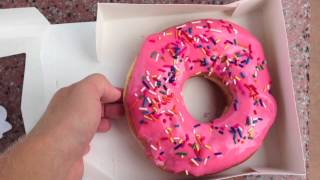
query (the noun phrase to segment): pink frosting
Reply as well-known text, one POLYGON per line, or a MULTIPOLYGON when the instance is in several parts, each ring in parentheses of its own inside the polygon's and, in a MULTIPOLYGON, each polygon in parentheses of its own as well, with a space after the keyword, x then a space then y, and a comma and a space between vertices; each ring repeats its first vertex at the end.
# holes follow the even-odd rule
POLYGON ((270 94, 271 81, 268 73, 267 66, 262 47, 255 37, 238 25, 223 20, 203 19, 186 23, 149 36, 144 43, 133 67, 127 87, 126 94, 124 99, 130 122, 136 135, 143 143, 147 156, 151 158, 155 164, 170 172, 178 173, 182 172, 196 176, 216 173, 241 163, 252 155, 260 146, 276 116, 276 102, 270 94), (181 93, 184 82, 189 78, 198 75, 216 78, 226 85, 233 98, 228 111, 218 118, 206 123, 197 122, 187 111, 181 93))

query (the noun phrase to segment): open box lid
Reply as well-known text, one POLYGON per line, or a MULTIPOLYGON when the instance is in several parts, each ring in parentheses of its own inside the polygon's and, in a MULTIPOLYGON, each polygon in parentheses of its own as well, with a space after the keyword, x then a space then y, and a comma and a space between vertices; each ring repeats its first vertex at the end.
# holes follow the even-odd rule
POLYGON ((26 58, 21 106, 21 110, 24 121, 24 126, 27 132, 33 127, 37 119, 39 119, 46 107, 44 99, 43 78, 42 65, 40 56, 42 45, 42 40, 46 33, 46 32, 50 25, 49 21, 35 8, 16 8, 12 9, 0 9, 0 57, 13 55, 22 53, 26 53, 26 58))
MULTIPOLYGON (((0 36, 0 56, 10 55, 14 53, 26 52, 26 66, 21 108, 26 130, 30 131, 39 118, 53 94, 57 89, 74 82, 91 73, 98 72, 105 74, 115 86, 123 86, 130 65, 139 48, 142 41, 146 35, 163 29, 167 27, 193 19, 208 17, 223 18, 237 23, 247 28, 262 42, 268 59, 270 73, 274 82, 272 87, 274 95, 278 101, 278 117, 263 146, 257 153, 244 163, 214 177, 219 178, 238 176, 245 174, 282 174, 305 175, 305 167, 298 121, 294 98, 287 41, 281 4, 281 0, 243 0, 231 4, 222 6, 210 5, 160 5, 98 4, 98 17, 97 22, 50 25, 36 9, 30 8, 0 10, 0 27, 2 27, 2 22, 6 27, 30 29, 26 31, 13 31, 0 28, 0 33, 4 31, 8 36, 0 36), (33 19, 28 23, 22 26, 19 19, 33 19), (133 17, 134 13, 141 12, 145 9, 153 9, 137 15, 133 17), (21 10, 25 12, 18 18, 17 17, 21 10), (156 16, 152 15, 155 11, 161 11, 156 16), (170 12, 170 15, 160 13, 164 12, 170 12), (128 12, 130 16, 124 14, 128 12)), ((86 172, 85 177, 89 179, 121 179, 126 178, 137 179, 141 178, 150 179, 185 179, 185 176, 177 176, 158 170, 144 156, 142 150, 129 132, 125 121, 116 122, 109 133, 96 135, 92 143, 92 150, 86 158, 86 172)))

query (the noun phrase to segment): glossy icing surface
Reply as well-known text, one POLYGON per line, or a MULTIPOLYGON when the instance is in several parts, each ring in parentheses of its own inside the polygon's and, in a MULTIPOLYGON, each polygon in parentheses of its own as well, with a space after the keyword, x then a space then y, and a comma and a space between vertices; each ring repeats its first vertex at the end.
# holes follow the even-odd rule
POLYGON ((146 154, 159 166, 168 171, 178 173, 182 172, 196 176, 216 173, 238 164, 250 157, 260 146, 276 116, 276 103, 270 92, 271 83, 262 47, 256 38, 247 31, 239 26, 228 21, 209 19, 203 19, 186 23, 149 36, 144 43, 132 69, 126 89, 124 100, 130 123, 136 135, 144 146, 146 154), (188 78, 199 75, 220 80, 227 88, 232 97, 229 109, 222 116, 207 123, 201 123, 191 117, 185 106, 181 91, 184 83, 188 78))

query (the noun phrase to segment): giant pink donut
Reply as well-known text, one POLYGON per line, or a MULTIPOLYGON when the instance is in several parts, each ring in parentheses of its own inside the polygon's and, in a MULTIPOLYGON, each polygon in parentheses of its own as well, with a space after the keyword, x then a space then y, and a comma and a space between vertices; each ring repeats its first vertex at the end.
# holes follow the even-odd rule
POLYGON ((263 50, 258 40, 246 30, 235 24, 224 20, 202 19, 186 23, 149 36, 145 41, 128 77, 124 100, 128 119, 135 134, 142 143, 148 157, 158 166, 165 170, 176 173, 184 173, 199 176, 216 173, 239 164, 249 158, 261 145, 276 116, 276 102, 270 94, 271 83, 263 50), (185 106, 181 91, 185 81, 192 76, 203 76, 219 83, 226 88, 231 98, 228 109, 222 116, 207 123, 198 122, 190 115, 185 106))

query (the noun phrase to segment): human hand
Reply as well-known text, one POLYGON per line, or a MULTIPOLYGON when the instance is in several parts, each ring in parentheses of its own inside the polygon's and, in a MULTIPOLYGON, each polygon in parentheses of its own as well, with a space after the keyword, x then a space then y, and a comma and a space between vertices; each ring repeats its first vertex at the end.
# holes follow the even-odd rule
POLYGON ((55 94, 42 118, 21 144, 17 145, 16 149, 22 154, 33 156, 32 165, 33 176, 25 179, 66 179, 68 180, 81 179, 83 175, 83 156, 89 149, 89 144, 96 131, 107 131, 110 127, 110 119, 115 119, 121 117, 124 112, 122 105, 121 94, 121 90, 114 88, 103 75, 96 74, 88 77, 68 87, 62 88, 55 94), (30 145, 32 148, 25 148, 30 145), (19 151, 19 146, 21 150, 19 151))

